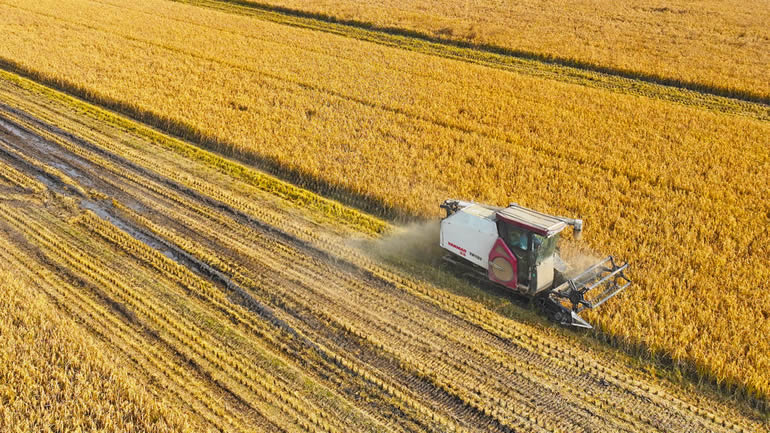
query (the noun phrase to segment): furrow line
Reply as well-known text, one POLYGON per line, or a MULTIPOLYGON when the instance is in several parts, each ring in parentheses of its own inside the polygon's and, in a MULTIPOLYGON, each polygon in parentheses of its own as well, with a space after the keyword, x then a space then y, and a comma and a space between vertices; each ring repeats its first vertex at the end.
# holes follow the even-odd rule
MULTIPOLYGON (((214 256, 213 253, 202 251, 200 246, 192 244, 191 241, 184 239, 153 223, 142 216, 134 214, 130 216, 142 222, 142 225, 153 231, 156 235, 167 239, 214 267, 227 273, 232 279, 240 284, 247 283, 249 288, 254 289, 261 293, 265 293, 269 291, 264 287, 281 287, 284 283, 280 280, 270 280, 257 283, 242 276, 245 271, 240 264, 232 263, 222 263, 221 259, 214 256)), ((344 365, 350 364, 348 362, 341 362, 339 354, 333 353, 329 353, 329 349, 319 345, 315 341, 313 344, 323 355, 344 365)), ((116 203, 116 207, 127 213, 133 212, 131 210, 116 203)), ((440 421, 445 424, 450 428, 455 429, 447 420, 440 421)), ((425 413, 426 407, 420 407, 418 412, 425 413)), ((386 387, 386 391, 392 393, 392 389, 386 387)), ((436 418, 435 414, 431 414, 431 418, 436 418)), ((439 416, 436 420, 442 420, 439 416)))
MULTIPOLYGON (((150 374, 153 379, 168 386, 172 386, 171 390, 181 403, 188 405, 195 412, 214 426, 223 426, 223 421, 237 431, 243 431, 243 418, 235 422, 236 415, 212 399, 209 391, 202 390, 199 381, 191 376, 187 370, 174 363, 160 353, 153 345, 136 338, 136 330, 129 328, 124 321, 119 320, 95 300, 72 288, 69 283, 65 282, 47 270, 34 272, 35 280, 55 302, 58 307, 68 312, 73 318, 86 326, 103 340, 122 352, 138 366, 152 365, 157 370, 142 368, 143 372, 150 374), (191 393, 194 398, 192 403, 189 398, 191 393), (203 412, 198 405, 204 407, 203 412), (46 291, 44 286, 50 287, 46 291)), ((18 269, 26 269, 21 263, 31 263, 35 260, 14 254, 14 248, 4 248, 0 254, 7 252, 19 263, 18 269)), ((66 273, 59 263, 50 262, 51 266, 66 273)))
POLYGON ((0 177, 26 191, 36 194, 40 193, 46 190, 46 188, 43 184, 19 171, 11 165, 1 160, 0 161, 0 177))
MULTIPOLYGON (((242 316, 224 303, 218 302, 213 298, 222 294, 213 287, 201 281, 185 267, 180 265, 148 246, 121 231, 90 212, 86 212, 82 221, 91 230, 128 253, 138 255, 162 271, 172 272, 182 285, 187 286, 190 291, 202 290, 207 302, 217 302, 219 308, 226 311, 226 315, 242 324, 246 323, 242 316)), ((308 401, 301 402, 287 397, 287 402, 297 413, 307 417, 314 426, 320 427, 331 432, 336 431, 328 424, 335 424, 335 420, 315 407, 308 401), (306 405, 317 412, 306 412, 302 405, 306 405)), ((235 371, 249 377, 260 374, 258 372, 248 373, 248 362, 244 360, 239 361, 240 355, 234 352, 229 348, 225 347, 221 349, 228 355, 222 361, 235 371)), ((295 394, 282 381, 274 380, 273 385, 279 388, 278 392, 290 396, 295 394)), ((203 337, 204 333, 192 323, 179 318, 185 328, 203 337)), ((206 349, 213 351, 215 342, 205 342, 206 349)), ((341 424, 335 428, 345 428, 341 424)), ((305 426, 312 429, 311 425, 305 426)))
MULTIPOLYGON (((237 368, 245 372, 239 375, 235 362, 222 356, 219 351, 204 339, 204 332, 185 318, 160 310, 158 306, 144 302, 144 298, 122 283, 119 277, 110 272, 108 266, 98 266, 99 260, 92 256, 88 256, 70 247, 71 251, 64 253, 67 249, 56 237, 46 229, 32 222, 26 222, 35 230, 36 240, 67 263, 84 274, 103 287, 111 287, 116 289, 114 293, 138 312, 166 331, 166 338, 170 337, 218 370, 226 374, 225 378, 232 377, 241 385, 258 396, 262 402, 282 402, 280 409, 306 430, 311 431, 321 428, 328 432, 335 432, 324 425, 313 425, 304 420, 308 419, 312 423, 318 423, 318 417, 305 412, 303 404, 290 397, 294 394, 280 390, 284 387, 273 377, 271 381, 262 378, 260 374, 248 373, 241 363, 237 368)), ((280 425, 281 421, 263 413, 267 417, 280 425)), ((12 215, 5 214, 8 219, 15 219, 12 215)), ((24 222, 16 221, 20 226, 24 222)), ((172 346, 174 341, 168 341, 172 346)))

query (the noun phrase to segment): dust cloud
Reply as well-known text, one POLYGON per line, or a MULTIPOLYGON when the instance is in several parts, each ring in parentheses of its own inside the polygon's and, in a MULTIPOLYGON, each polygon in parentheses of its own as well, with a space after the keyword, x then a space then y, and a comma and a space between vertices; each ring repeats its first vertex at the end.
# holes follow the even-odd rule
POLYGON ((599 254, 584 245, 574 242, 569 243, 563 243, 560 249, 560 255, 562 259, 567 265, 567 273, 568 277, 575 276, 591 266, 602 260, 605 256, 599 254))
POLYGON ((409 261, 414 263, 431 264, 438 264, 444 252, 439 245, 440 220, 432 220, 412 223, 397 227, 390 233, 375 241, 370 241, 358 246, 373 255, 393 261, 409 261))

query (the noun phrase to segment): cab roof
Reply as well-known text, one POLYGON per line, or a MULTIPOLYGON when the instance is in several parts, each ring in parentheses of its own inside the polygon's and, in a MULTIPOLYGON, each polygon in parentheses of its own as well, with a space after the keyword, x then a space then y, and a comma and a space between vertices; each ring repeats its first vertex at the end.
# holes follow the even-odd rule
POLYGON ((488 219, 492 221, 497 221, 496 212, 502 208, 478 204, 475 203, 463 208, 462 207, 462 211, 480 218, 484 218, 488 219))
POLYGON ((512 203, 509 207, 498 210, 495 214, 498 218, 518 227, 538 234, 542 236, 550 237, 562 231, 567 225, 565 222, 555 217, 532 210, 512 203))

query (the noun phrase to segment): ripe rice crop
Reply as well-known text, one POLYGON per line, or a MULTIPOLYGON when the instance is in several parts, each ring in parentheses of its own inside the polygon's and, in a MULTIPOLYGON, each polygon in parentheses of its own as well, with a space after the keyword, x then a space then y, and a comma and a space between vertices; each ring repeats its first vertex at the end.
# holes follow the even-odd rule
POLYGON ((1 0, 0 56, 32 75, 129 113, 233 155, 238 155, 321 191, 377 204, 377 212, 436 217, 440 201, 452 196, 497 204, 514 201, 548 212, 586 218, 586 241, 591 248, 632 261, 633 287, 589 318, 619 344, 657 355, 718 382, 740 387, 755 397, 767 399, 770 389, 770 306, 768 250, 770 243, 770 153, 770 127, 766 108, 758 107, 759 116, 749 116, 615 92, 401 50, 320 32, 283 26, 239 15, 162 1, 38 1, 1 0))
POLYGON ((663 3, 646 0, 600 2, 595 0, 539 1, 454 0, 448 1, 426 0, 333 1, 325 0, 245 0, 259 7, 277 7, 343 21, 349 20, 365 26, 373 25, 391 32, 410 31, 431 37, 505 49, 522 55, 555 59, 588 67, 682 84, 687 83, 693 87, 770 100, 770 86, 765 73, 770 67, 770 9, 762 0, 730 1, 707 0, 696 2, 677 0, 663 3))

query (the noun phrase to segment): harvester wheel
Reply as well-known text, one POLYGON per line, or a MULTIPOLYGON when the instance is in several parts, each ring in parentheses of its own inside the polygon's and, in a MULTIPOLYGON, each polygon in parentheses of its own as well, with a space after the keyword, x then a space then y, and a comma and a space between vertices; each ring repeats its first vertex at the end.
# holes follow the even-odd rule
POLYGON ((565 319, 564 314, 561 310, 557 310, 553 313, 552 318, 553 320, 559 323, 562 323, 564 319, 565 319))
POLYGON ((548 319, 561 324, 569 322, 570 318, 569 311, 562 306, 556 303, 546 295, 542 295, 534 298, 535 305, 537 309, 541 314, 545 315, 548 319))

